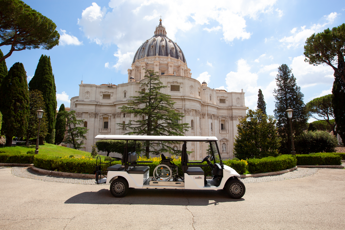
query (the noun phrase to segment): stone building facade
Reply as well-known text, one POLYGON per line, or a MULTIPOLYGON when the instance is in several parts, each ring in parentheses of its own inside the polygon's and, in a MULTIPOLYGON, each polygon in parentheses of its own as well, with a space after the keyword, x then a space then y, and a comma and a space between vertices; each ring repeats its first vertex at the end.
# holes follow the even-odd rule
MULTIPOLYGON (((201 83, 197 80, 193 78, 181 48, 174 42, 166 36, 166 31, 160 20, 160 24, 156 28, 154 36, 143 43, 136 53, 131 67, 128 71, 128 83, 116 85, 108 84, 98 85, 81 83, 79 86, 79 96, 71 98, 71 110, 75 110, 78 118, 84 120, 84 125, 89 129, 83 150, 91 151, 92 145, 96 143, 95 136, 99 134, 124 134, 125 132, 118 124, 127 123, 131 120, 137 119, 133 115, 122 113, 120 107, 126 104, 132 96, 138 95, 137 91, 142 90, 140 87, 140 81, 144 79, 145 69, 149 69, 153 70, 160 75, 160 79, 167 88, 163 89, 163 93, 169 94, 174 101, 176 102, 174 106, 177 111, 183 112, 185 116, 181 122, 189 123, 191 128, 184 134, 187 136, 217 136, 219 140, 219 146, 222 158, 233 158, 233 149, 234 139, 237 134, 237 129, 238 119, 246 115, 245 96, 244 91, 238 92, 227 92, 221 89, 212 89, 207 86, 206 82, 201 83)), ((203 143, 190 143, 187 147, 188 151, 192 151, 189 159, 196 160, 202 159, 206 154, 207 146, 203 143)), ((176 146, 177 149, 182 146, 176 146)))

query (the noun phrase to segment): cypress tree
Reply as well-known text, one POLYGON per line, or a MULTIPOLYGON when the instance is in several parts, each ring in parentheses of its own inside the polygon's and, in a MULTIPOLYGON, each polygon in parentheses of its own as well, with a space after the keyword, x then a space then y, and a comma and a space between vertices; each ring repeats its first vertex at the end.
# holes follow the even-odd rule
POLYGON ((61 104, 59 111, 57 115, 56 122, 56 131, 55 144, 60 144, 63 140, 65 135, 66 127, 66 119, 64 117, 62 112, 65 111, 65 107, 64 104, 61 104))
POLYGON ((41 55, 40 59, 37 66, 35 73, 32 79, 29 84, 30 91, 36 89, 42 92, 45 104, 45 109, 43 110, 47 113, 48 125, 48 133, 45 139, 49 143, 54 143, 55 130, 56 110, 57 105, 56 96, 56 89, 54 77, 52 71, 51 62, 49 57, 45 55, 41 55))
POLYGON ((335 78, 332 91, 333 95, 333 97, 332 101, 335 120, 337 133, 339 134, 342 140, 342 143, 345 143, 345 84, 342 80, 340 74, 334 73, 335 78))
POLYGON ((294 136, 300 135, 307 126, 307 114, 303 100, 304 95, 300 91, 300 87, 298 87, 296 83, 296 79, 289 68, 286 64, 282 64, 278 69, 278 73, 276 79, 278 88, 274 90, 274 96, 276 100, 275 105, 274 115, 277 120, 277 124, 278 132, 282 139, 281 150, 280 148, 281 153, 290 153, 291 149, 290 128, 290 119, 288 119, 286 110, 289 108, 293 109, 292 128, 294 136))
POLYGON ((29 112, 29 94, 28 89, 26 72, 22 63, 16 62, 11 68, 8 74, 3 81, 0 90, 0 98, 2 98, 0 106, 0 109, 3 115, 3 125, 2 129, 6 136, 6 146, 11 146, 13 136, 22 137, 24 136, 27 128, 29 112))
POLYGON ((261 90, 262 89, 259 89, 258 94, 257 110, 258 109, 259 109, 266 115, 267 115, 266 112, 266 104, 264 100, 264 96, 261 90))
MULTIPOLYGON (((1 62, 0 63, 0 88, 2 83, 2 82, 6 76, 7 76, 8 72, 5 60, 1 62)), ((0 48, 0 58, 4 57, 3 56, 3 54, 0 48)))
POLYGON ((30 144, 29 143, 29 139, 34 137, 37 138, 38 127, 39 121, 40 123, 39 144, 43 144, 43 141, 48 132, 47 114, 44 112, 43 116, 40 122, 38 118, 37 117, 37 110, 45 108, 44 100, 43 97, 42 93, 38 90, 31 90, 29 91, 29 95, 30 105, 29 103, 30 112, 28 122, 28 126, 26 134, 26 145, 30 144))

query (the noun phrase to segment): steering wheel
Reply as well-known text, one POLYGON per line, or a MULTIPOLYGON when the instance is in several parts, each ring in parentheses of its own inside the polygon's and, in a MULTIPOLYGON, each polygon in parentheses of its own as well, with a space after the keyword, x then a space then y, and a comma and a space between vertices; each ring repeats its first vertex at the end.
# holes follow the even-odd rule
POLYGON ((206 161, 208 165, 212 168, 216 167, 211 163, 210 159, 209 161, 210 156, 206 156, 202 161, 201 163, 204 163, 202 162, 206 161))

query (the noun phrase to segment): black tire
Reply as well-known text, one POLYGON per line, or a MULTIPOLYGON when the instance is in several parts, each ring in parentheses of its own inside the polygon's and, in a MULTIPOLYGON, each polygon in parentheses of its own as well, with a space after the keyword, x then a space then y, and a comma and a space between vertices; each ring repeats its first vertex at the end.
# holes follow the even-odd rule
POLYGON ((114 180, 113 180, 110 186, 110 190, 112 195, 116 197, 123 197, 127 195, 129 188, 128 189, 128 184, 126 180, 122 178, 118 178, 114 180))
POLYGON ((242 198, 245 193, 245 186, 241 181, 236 178, 233 178, 229 179, 224 188, 224 189, 228 194, 231 198, 238 199, 242 198))

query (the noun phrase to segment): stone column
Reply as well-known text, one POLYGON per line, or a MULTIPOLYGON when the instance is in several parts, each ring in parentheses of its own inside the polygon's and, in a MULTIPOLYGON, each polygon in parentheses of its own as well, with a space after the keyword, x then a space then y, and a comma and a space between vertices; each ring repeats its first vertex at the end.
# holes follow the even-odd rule
POLYGON ((171 75, 173 74, 173 68, 174 64, 172 62, 168 62, 168 74, 171 75))
POLYGON ((141 80, 144 79, 146 67, 146 65, 143 61, 141 64, 141 80))
POLYGON ((160 75, 159 65, 159 61, 154 61, 154 72, 159 75, 160 75))

